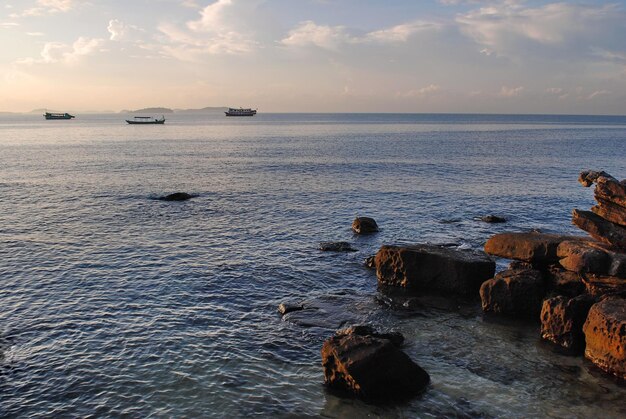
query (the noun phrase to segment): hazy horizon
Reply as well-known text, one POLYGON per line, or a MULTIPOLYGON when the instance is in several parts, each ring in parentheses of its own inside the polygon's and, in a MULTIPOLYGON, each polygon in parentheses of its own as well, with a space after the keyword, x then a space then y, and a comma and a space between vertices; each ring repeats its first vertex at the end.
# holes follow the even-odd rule
POLYGON ((0 111, 25 113, 42 108, 69 111, 119 110, 152 107, 165 102, 168 108, 188 109, 229 106, 253 107, 265 112, 455 113, 626 115, 626 2, 592 1, 561 2, 534 0, 450 0, 367 2, 352 0, 306 0, 291 2, 284 0, 139 0, 128 4, 119 0, 101 4, 80 0, 10 0, 0 8, 0 35, 4 47, 0 55, 0 111))

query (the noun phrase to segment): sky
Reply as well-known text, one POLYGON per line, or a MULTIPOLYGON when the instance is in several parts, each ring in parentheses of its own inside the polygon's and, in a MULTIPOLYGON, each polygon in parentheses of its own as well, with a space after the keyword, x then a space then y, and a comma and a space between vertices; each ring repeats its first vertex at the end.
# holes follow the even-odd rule
POLYGON ((603 114, 626 114, 626 1, 423 0, 2 0, 0 8, 0 111, 28 111, 39 108, 79 111, 115 111, 145 107, 198 108, 209 106, 255 107, 261 112, 420 112, 603 114))

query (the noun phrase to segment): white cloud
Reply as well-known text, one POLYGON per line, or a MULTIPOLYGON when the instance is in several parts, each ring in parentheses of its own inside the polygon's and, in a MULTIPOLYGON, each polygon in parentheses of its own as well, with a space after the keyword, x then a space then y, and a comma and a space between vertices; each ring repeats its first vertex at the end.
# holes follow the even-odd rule
POLYGON ((15 22, 0 22, 0 28, 5 28, 5 29, 19 26, 19 24, 15 22))
POLYGON ((288 36, 281 40, 280 43, 286 46, 296 47, 313 45, 322 48, 332 50, 338 49, 341 45, 350 44, 392 43, 397 42, 406 42, 410 37, 419 32, 439 29, 442 25, 434 22, 420 21, 414 21, 398 25, 388 28, 372 31, 359 36, 345 26, 341 25, 333 26, 316 24, 313 20, 301 22, 298 26, 289 31, 288 36))
POLYGON ((591 100, 595 98, 600 96, 609 95, 610 93, 609 91, 605 90, 597 90, 599 91, 594 91, 594 92, 587 96, 587 100, 591 100))
POLYGON ((78 3, 77 0, 37 0, 37 6, 30 8, 24 10, 21 15, 24 16, 38 16, 51 13, 66 12, 72 10, 76 5, 78 3))
POLYGON ((552 95, 561 95, 563 94, 563 90, 562 88, 552 87, 546 89, 546 93, 548 93, 552 95))
POLYGON ((526 7, 522 1, 509 0, 501 2, 493 2, 488 5, 458 16, 456 20, 461 31, 476 42, 500 54, 516 53, 520 51, 519 42, 531 42, 545 46, 561 47, 565 43, 575 43, 581 38, 588 38, 600 42, 612 42, 597 35, 608 25, 623 25, 623 13, 614 5, 610 4, 602 6, 586 6, 562 2, 547 4, 536 8, 526 7))
POLYGON ((113 19, 109 21, 107 29, 110 34, 110 40, 115 41, 120 41, 133 40, 137 38, 137 35, 144 31, 138 27, 133 25, 127 24, 117 19, 113 19))
POLYGON ((498 95, 501 97, 517 97, 521 95, 524 90, 524 86, 512 87, 502 86, 500 91, 498 95))
POLYGON ((397 96, 404 97, 427 97, 437 93, 441 91, 441 87, 436 84, 430 84, 429 86, 423 87, 419 89, 415 89, 404 92, 398 93, 397 96))
POLYGON ((100 50, 105 41, 102 39, 79 37, 72 45, 58 42, 46 42, 40 54, 41 58, 38 59, 28 58, 16 61, 19 64, 36 64, 41 63, 50 64, 55 63, 74 64, 78 62, 82 57, 90 55, 100 50))
POLYGON ((252 51, 257 44, 246 31, 239 29, 234 21, 237 14, 234 8, 237 4, 234 0, 219 0, 203 8, 200 12, 200 19, 187 22, 185 30, 171 24, 162 24, 157 29, 166 37, 165 44, 161 49, 162 54, 186 61, 194 61, 207 54, 240 54, 252 51))
POLYGON ((34 37, 40 37, 46 35, 42 32, 26 32, 26 35, 34 37))

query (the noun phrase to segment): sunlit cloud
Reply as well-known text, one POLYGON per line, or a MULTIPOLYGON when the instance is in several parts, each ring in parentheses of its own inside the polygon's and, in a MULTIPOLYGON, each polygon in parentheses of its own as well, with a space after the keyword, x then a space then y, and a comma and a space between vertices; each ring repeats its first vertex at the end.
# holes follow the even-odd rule
POLYGON ((521 86, 515 87, 502 86, 498 95, 501 97, 505 97, 507 98, 520 96, 523 92, 525 87, 521 86))
POLYGON ((144 31, 140 28, 134 25, 127 24, 117 19, 111 19, 108 24, 107 29, 110 34, 110 40, 115 41, 119 41, 134 40, 138 38, 144 31))
POLYGON ((51 64, 55 63, 74 64, 84 57, 98 52, 106 42, 102 39, 79 37, 76 41, 71 44, 67 44, 59 42, 46 42, 40 54, 40 58, 35 59, 29 58, 19 60, 15 63, 28 65, 37 64, 51 64))
POLYGON ((417 89, 409 90, 405 92, 400 92, 396 95, 400 97, 415 98, 421 98, 431 96, 441 91, 441 87, 437 84, 430 84, 430 85, 417 89))
POLYGON ((67 12, 75 8, 79 1, 75 0, 37 0, 36 6, 31 8, 25 9, 21 14, 21 16, 38 16, 62 12, 67 12))

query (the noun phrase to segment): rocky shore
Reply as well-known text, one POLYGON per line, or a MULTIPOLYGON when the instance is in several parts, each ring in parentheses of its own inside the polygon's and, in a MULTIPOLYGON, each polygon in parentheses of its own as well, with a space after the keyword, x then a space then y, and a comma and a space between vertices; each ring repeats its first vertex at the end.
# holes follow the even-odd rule
MULTIPOLYGON (((410 290, 417 293, 432 292, 470 300, 479 298, 485 316, 507 316, 538 324, 541 338, 555 346, 563 356, 582 354, 601 370, 622 380, 626 380, 626 180, 619 181, 605 172, 583 171, 578 180, 585 187, 595 186, 594 194, 597 204, 588 211, 573 209, 572 223, 588 234, 572 236, 530 232, 509 232, 497 234, 488 239, 482 251, 463 250, 449 246, 428 244, 400 245, 383 245, 374 256, 367 258, 365 264, 375 271, 380 286, 410 290), (512 260, 507 269, 497 272, 494 257, 512 260)), ((401 350, 402 337, 394 332, 376 332, 371 326, 354 326, 340 331, 325 341, 321 352, 325 384, 331 389, 369 401, 387 402, 414 396, 426 390, 430 379, 427 373, 401 350)), ((378 233, 378 224, 370 217, 357 217, 352 226, 356 234, 378 233)), ((305 305, 280 306, 279 311, 284 315, 300 313, 305 316, 316 312, 305 305)), ((355 251, 348 242, 322 243, 320 250, 355 251)))

